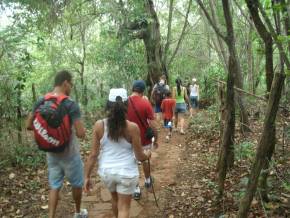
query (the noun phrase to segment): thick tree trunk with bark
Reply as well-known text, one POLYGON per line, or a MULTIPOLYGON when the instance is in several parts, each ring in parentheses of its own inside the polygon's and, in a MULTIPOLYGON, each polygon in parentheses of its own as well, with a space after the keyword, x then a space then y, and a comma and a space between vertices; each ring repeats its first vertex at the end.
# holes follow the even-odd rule
POLYGON ((229 72, 227 82, 226 104, 225 117, 225 124, 222 137, 222 147, 220 160, 218 170, 218 185, 219 197, 222 197, 224 190, 224 182, 226 177, 227 169, 232 167, 234 162, 234 144, 235 122, 235 114, 234 91, 234 80, 236 68, 236 61, 234 53, 230 52, 229 61, 229 72))
POLYGON ((234 88, 235 82, 237 81, 235 77, 240 69, 239 63, 237 57, 235 46, 235 40, 232 19, 230 8, 228 0, 222 0, 224 15, 226 24, 227 34, 225 37, 220 30, 215 24, 209 15, 203 4, 201 0, 197 0, 197 2, 200 6, 208 20, 210 24, 213 28, 217 35, 222 38, 225 42, 228 48, 229 55, 228 70, 227 86, 226 101, 226 110, 225 125, 223 133, 222 141, 222 145, 221 156, 219 159, 218 185, 219 197, 223 196, 224 189, 224 182, 226 177, 227 169, 233 166, 234 160, 234 150, 233 146, 234 144, 235 122, 235 114, 234 95, 235 97, 234 88))
POLYGON ((255 160, 250 174, 246 192, 240 203, 238 215, 239 218, 243 218, 247 217, 250 206, 253 198, 256 191, 259 178, 262 169, 266 164, 269 160, 266 158, 273 148, 273 143, 269 143, 269 141, 273 140, 272 133, 275 129, 275 121, 278 109, 281 96, 282 89, 285 77, 285 75, 280 73, 276 73, 274 79, 269 98, 266 114, 264 122, 263 132, 262 134, 257 148, 255 160))
POLYGON ((166 68, 162 63, 162 51, 161 47, 160 26, 159 21, 156 12, 154 8, 154 5, 152 0, 145 0, 144 2, 145 6, 145 10, 148 15, 149 18, 147 22, 147 25, 145 33, 143 35, 143 39, 146 50, 147 61, 148 71, 147 78, 147 82, 151 87, 156 83, 158 82, 159 78, 162 74, 167 74, 166 68))
MULTIPOLYGON (((271 89, 271 87, 273 79, 274 72, 273 65, 273 42, 271 34, 268 32, 260 17, 258 10, 258 5, 257 0, 246 0, 247 5, 251 15, 256 28, 261 38, 263 39, 265 47, 265 68, 266 74, 267 96, 271 89)), ((263 172, 261 175, 260 185, 261 189, 261 195, 264 201, 268 201, 267 188, 267 183, 268 171, 269 163, 265 163, 263 167, 263 172)), ((270 162, 274 149, 275 145, 276 130, 275 132, 275 124, 273 124, 273 131, 269 132, 269 139, 268 143, 271 148, 267 154, 267 158, 270 162)))

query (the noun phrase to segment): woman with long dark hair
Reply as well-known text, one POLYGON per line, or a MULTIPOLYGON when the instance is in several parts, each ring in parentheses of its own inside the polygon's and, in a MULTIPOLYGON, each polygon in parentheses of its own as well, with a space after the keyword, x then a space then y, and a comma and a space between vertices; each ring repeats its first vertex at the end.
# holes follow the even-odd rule
POLYGON ((99 155, 98 166, 98 173, 102 181, 112 194, 112 207, 114 215, 119 218, 128 218, 130 209, 131 198, 137 184, 139 176, 138 167, 135 157, 140 161, 144 161, 149 159, 151 155, 150 151, 143 152, 140 139, 140 131, 136 123, 131 122, 126 119, 127 109, 127 91, 124 89, 111 89, 107 106, 108 116, 106 119, 100 120, 95 123, 93 130, 92 149, 86 164, 85 181, 85 191, 88 192, 90 188, 90 175, 99 155))
POLYGON ((173 99, 174 97, 176 101, 175 114, 175 128, 179 127, 178 126, 178 122, 180 119, 180 132, 181 134, 185 134, 184 129, 184 115, 186 112, 187 110, 185 101, 186 102, 188 102, 188 97, 186 88, 183 85, 182 87, 182 83, 181 79, 177 78, 175 82, 176 82, 176 86, 173 89, 173 99))

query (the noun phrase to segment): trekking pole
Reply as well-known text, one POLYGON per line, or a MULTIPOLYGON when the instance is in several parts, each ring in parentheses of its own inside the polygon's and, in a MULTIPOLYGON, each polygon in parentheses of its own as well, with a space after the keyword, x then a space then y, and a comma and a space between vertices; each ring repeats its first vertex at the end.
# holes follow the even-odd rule
MULTIPOLYGON (((155 203, 158 209, 162 212, 160 208, 159 207, 158 202, 156 196, 154 186, 152 181, 152 191, 155 201, 155 203)), ((148 159, 149 173, 151 179, 151 172, 150 159, 148 159)))

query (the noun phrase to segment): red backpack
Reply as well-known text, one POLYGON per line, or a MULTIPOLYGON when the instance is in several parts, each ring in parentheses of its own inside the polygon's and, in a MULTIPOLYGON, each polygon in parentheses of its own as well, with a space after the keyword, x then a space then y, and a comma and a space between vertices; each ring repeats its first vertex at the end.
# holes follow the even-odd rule
POLYGON ((40 150, 51 152, 60 152, 64 151, 65 147, 69 145, 71 134, 71 127, 70 120, 67 109, 65 107, 63 101, 69 97, 65 95, 56 95, 49 92, 40 103, 35 110, 34 114, 33 125, 34 134, 36 142, 40 150))

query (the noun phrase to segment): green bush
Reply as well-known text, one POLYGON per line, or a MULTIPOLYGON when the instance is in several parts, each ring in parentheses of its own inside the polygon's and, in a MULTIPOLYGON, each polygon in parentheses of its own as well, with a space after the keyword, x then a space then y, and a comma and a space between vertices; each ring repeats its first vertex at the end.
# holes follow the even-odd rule
POLYGON ((190 120, 189 127, 192 132, 197 136, 202 136, 206 138, 210 139, 214 138, 219 135, 220 125, 219 120, 219 116, 217 112, 215 111, 219 111, 216 109, 217 105, 216 104, 209 107, 208 110, 200 111, 199 113, 195 114, 193 118, 190 120))
POLYGON ((244 141, 234 146, 235 148, 235 154, 236 156, 239 160, 244 159, 252 159, 255 153, 254 148, 254 144, 252 142, 246 141, 244 141))

